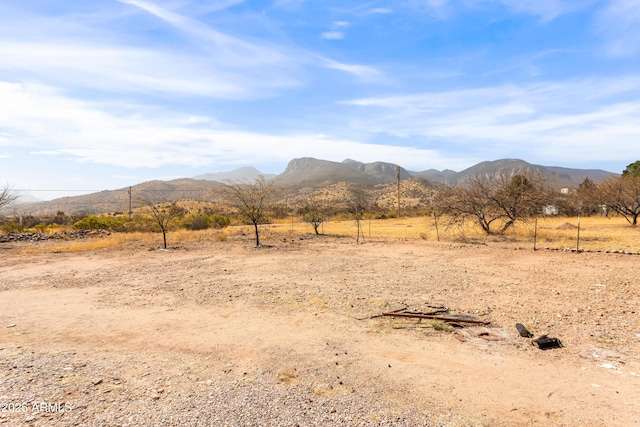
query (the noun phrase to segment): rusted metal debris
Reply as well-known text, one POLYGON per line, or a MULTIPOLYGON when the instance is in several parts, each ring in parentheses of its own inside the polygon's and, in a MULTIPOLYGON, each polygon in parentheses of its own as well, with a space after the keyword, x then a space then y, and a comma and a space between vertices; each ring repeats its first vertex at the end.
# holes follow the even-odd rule
POLYGON ((401 317, 410 318, 441 320, 446 323, 457 324, 463 323, 487 325, 491 323, 489 322, 480 320, 474 316, 466 314, 452 314, 448 315, 432 314, 427 314, 416 312, 400 312, 396 311, 392 312, 383 313, 383 316, 401 317))
POLYGON ((518 322, 515 326, 518 331, 520 336, 526 338, 532 338, 534 335, 523 325, 519 323, 518 322))
MULTIPOLYGON (((563 347, 561 341, 557 338, 551 338, 546 335, 542 335, 539 337, 531 341, 531 344, 538 347, 539 349, 544 350, 563 347)), ((523 325, 518 322, 515 326, 521 336, 525 338, 531 338, 535 336, 523 325)))
MULTIPOLYGON (((401 308, 388 312, 389 313, 394 313, 401 312, 418 314, 433 315, 445 313, 449 313, 449 308, 443 305, 437 306, 427 305, 428 308, 432 308, 433 310, 427 313, 407 311, 408 307, 407 304, 401 308)), ((383 313, 359 318, 354 318, 357 320, 367 320, 386 316, 387 314, 383 313)))
POLYGON ((563 346, 560 340, 556 338, 551 338, 546 335, 542 335, 537 339, 532 341, 532 345, 536 345, 539 349, 544 350, 555 348, 559 348, 563 347, 563 346))

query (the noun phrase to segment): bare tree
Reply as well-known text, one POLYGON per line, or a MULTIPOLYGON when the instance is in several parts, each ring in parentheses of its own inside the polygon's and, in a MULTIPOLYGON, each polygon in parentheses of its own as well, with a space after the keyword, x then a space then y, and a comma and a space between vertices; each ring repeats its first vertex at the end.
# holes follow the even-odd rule
POLYGON ((601 201, 599 200, 598 187, 594 181, 587 177, 578 185, 578 186, 575 192, 571 192, 568 196, 560 195, 561 200, 563 196, 566 205, 565 209, 569 212, 576 214, 589 215, 596 213, 600 210, 601 201))
POLYGON ((519 220, 524 220, 540 212, 547 199, 547 194, 540 178, 518 174, 509 179, 503 175, 492 181, 479 176, 472 180, 468 186, 463 188, 450 188, 441 193, 436 199, 435 203, 438 210, 450 216, 452 223, 461 223, 468 219, 473 219, 487 235, 502 235, 519 220))
POLYGON ((146 209, 154 224, 159 228, 163 235, 163 240, 164 248, 167 249, 167 233, 171 227, 175 219, 179 217, 184 213, 184 209, 178 206, 177 202, 173 201, 172 202, 164 201, 157 203, 147 196, 140 200, 145 204, 146 209))
POLYGON ((316 198, 312 197, 299 209, 299 214, 301 214, 303 221, 312 225, 314 229, 316 236, 320 234, 318 230, 321 224, 326 221, 328 215, 328 211, 326 207, 316 198))
POLYGON ((16 201, 19 196, 19 194, 14 191, 12 187, 7 184, 0 190, 0 210, 7 207, 11 205, 16 201))
POLYGON ((625 218, 632 226, 636 226, 640 215, 640 175, 627 174, 619 177, 613 177, 606 180, 598 185, 598 192, 600 196, 600 200, 607 206, 607 208, 614 211, 625 218))
POLYGON ((347 210, 356 223, 357 229, 357 243, 362 238, 364 244, 364 234, 362 230, 361 222, 370 207, 370 196, 364 187, 355 185, 349 189, 349 194, 347 202, 347 210))
POLYGON ((259 176, 253 183, 245 182, 224 183, 221 189, 224 200, 238 211, 242 217, 251 222, 254 228, 256 247, 260 247, 259 228, 259 224, 265 223, 268 219, 267 215, 273 201, 276 191, 273 181, 267 181, 263 176, 259 176))

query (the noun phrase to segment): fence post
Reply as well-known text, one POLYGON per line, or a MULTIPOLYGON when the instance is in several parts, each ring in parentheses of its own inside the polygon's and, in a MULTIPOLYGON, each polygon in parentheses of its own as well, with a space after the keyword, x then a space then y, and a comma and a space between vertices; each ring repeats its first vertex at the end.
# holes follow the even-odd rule
POLYGON ((578 222, 577 226, 578 226, 577 232, 577 236, 576 253, 580 252, 579 251, 580 235, 580 215, 578 215, 578 222))

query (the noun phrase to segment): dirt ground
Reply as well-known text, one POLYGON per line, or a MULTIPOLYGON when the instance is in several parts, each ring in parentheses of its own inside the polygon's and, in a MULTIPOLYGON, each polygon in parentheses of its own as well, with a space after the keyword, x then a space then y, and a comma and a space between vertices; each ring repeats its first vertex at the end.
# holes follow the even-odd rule
POLYGON ((308 236, 270 241, 271 247, 253 248, 249 241, 197 244, 164 250, 147 248, 81 253, 17 254, 14 249, 35 243, 2 245, 0 261, 0 425, 416 425, 485 426, 640 426, 640 255, 536 251, 498 242, 487 245, 373 239, 357 246, 352 239, 308 236), (491 325, 466 327, 450 332, 435 330, 430 321, 375 316, 404 307, 425 313, 442 304, 455 313, 474 314, 491 325), (514 324, 523 323, 533 334, 560 338, 564 347, 542 351, 518 334, 514 324))

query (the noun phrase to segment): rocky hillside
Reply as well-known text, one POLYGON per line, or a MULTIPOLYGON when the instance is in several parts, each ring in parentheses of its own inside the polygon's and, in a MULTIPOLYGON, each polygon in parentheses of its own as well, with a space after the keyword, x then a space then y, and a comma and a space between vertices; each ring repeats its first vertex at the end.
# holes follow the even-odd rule
POLYGON ((410 172, 415 176, 453 186, 463 185, 479 175, 490 180, 500 175, 510 177, 516 174, 524 173, 529 174, 536 174, 544 178, 548 184, 557 187, 575 187, 587 177, 595 182, 599 182, 614 174, 603 170, 591 169, 575 169, 559 167, 551 167, 532 164, 518 159, 502 159, 500 160, 482 162, 460 172, 455 172, 450 170, 438 171, 433 169, 421 172, 410 172))
MULTIPOLYGON (((306 157, 290 161, 285 171, 276 178, 279 185, 312 186, 324 186, 342 182, 349 182, 364 185, 369 185, 392 182, 396 182, 399 165, 383 162, 363 163, 348 159, 342 162, 334 162, 306 157)), ((400 166, 400 179, 407 179, 414 176, 400 166)))

